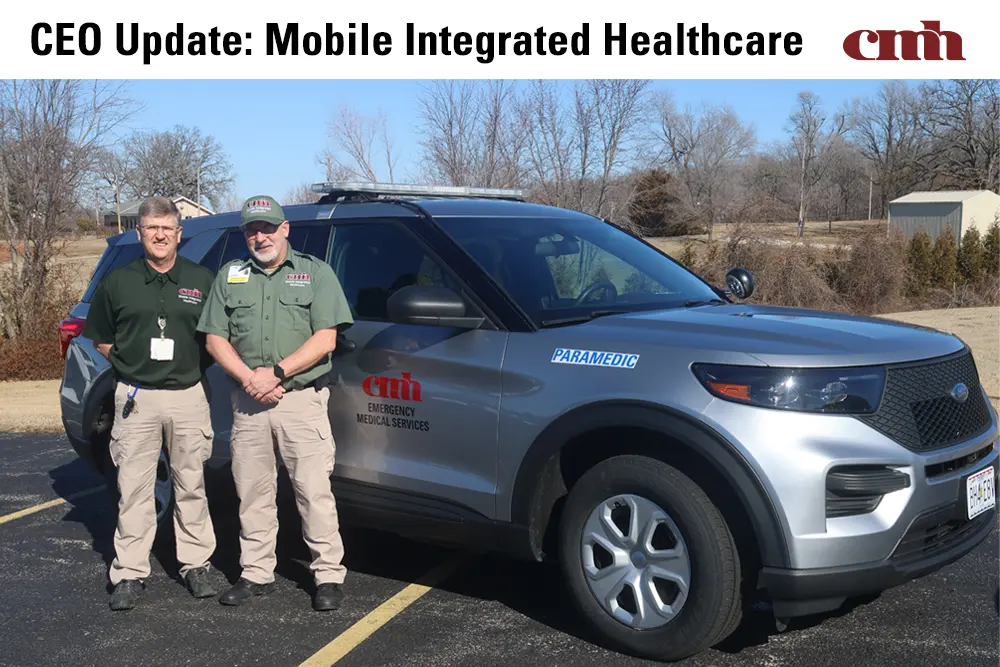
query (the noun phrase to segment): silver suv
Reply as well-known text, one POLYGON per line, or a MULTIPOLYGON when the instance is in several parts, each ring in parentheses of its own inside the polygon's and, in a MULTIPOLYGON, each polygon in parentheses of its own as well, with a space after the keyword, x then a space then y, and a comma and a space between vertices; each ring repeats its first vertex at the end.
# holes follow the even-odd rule
MULTIPOLYGON (((929 329, 850 315, 739 303, 753 294, 753 277, 743 269, 730 270, 725 290, 711 285, 641 239, 587 214, 526 203, 507 190, 379 190, 377 186, 324 184, 325 197, 314 205, 287 206, 292 247, 327 260, 340 278, 356 319, 332 359, 330 417, 339 453, 332 481, 345 520, 419 539, 558 563, 569 594, 597 640, 624 652, 654 659, 682 659, 718 643, 738 626, 747 596, 766 594, 780 627, 791 618, 837 609, 848 598, 896 586, 958 560, 984 540, 996 524, 997 417, 980 384, 973 356, 960 338, 929 329)), ((142 252, 135 233, 110 238, 86 294, 63 325, 66 363, 60 398, 65 429, 78 454, 115 482, 107 456, 113 381, 109 365, 79 333, 97 280, 142 252)), ((185 221, 180 253, 214 271, 247 253, 236 212, 185 221)), ((210 374, 215 447, 210 465, 226 464, 231 420, 230 379, 216 366, 210 374)), ((171 505, 170 466, 164 454, 157 490, 160 517, 171 505)))

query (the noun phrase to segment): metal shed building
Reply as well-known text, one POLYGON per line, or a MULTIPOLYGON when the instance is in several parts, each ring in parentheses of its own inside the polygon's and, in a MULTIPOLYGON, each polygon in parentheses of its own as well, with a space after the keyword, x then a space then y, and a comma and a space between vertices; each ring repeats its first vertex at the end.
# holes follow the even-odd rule
POLYGON ((888 218, 888 227, 901 229, 907 241, 922 228, 933 240, 947 228, 951 229, 958 243, 969 228, 976 227, 982 236, 986 234, 990 225, 1000 213, 1000 195, 988 190, 973 191, 917 191, 891 201, 889 205, 888 218))

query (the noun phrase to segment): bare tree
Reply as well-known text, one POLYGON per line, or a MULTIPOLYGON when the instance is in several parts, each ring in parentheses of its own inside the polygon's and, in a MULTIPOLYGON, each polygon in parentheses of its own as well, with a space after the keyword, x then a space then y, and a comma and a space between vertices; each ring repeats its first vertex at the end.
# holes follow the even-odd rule
POLYGON ((538 81, 522 100, 521 113, 527 128, 527 148, 526 155, 527 177, 535 190, 536 197, 543 203, 572 208, 610 219, 625 218, 636 179, 623 177, 633 163, 641 128, 646 118, 646 92, 648 80, 590 80, 574 84, 569 104, 563 105, 558 81, 538 81))
POLYGON ((661 93, 656 102, 656 122, 653 126, 651 139, 655 161, 668 167, 683 182, 686 202, 692 216, 703 220, 708 226, 710 239, 715 225, 726 220, 731 213, 740 209, 737 173, 756 144, 756 135, 753 128, 744 125, 735 111, 727 106, 704 106, 698 113, 689 107, 682 111, 677 109, 670 95, 661 93))
POLYGON ((201 205, 206 198, 213 209, 217 209, 233 186, 235 181, 228 157, 220 143, 212 135, 204 135, 195 127, 176 126, 168 131, 135 133, 124 142, 124 153, 131 166, 129 184, 130 195, 136 198, 152 196, 184 196, 201 205))
POLYGON ((394 171, 398 157, 394 157, 392 143, 389 138, 386 116, 380 111, 372 116, 363 115, 349 106, 342 106, 332 119, 328 127, 329 147, 320 155, 319 160, 326 170, 328 180, 349 180, 359 178, 366 181, 394 183, 394 171), (387 178, 379 178, 378 165, 385 165, 387 178), (346 161, 340 154, 346 154, 346 161))
POLYGON ((920 166, 928 151, 927 135, 921 131, 919 100, 915 93, 903 82, 887 82, 882 85, 874 97, 854 101, 851 108, 849 133, 869 163, 874 177, 879 186, 880 210, 883 216, 890 200, 911 190, 923 180, 926 173, 920 166))
MULTIPOLYGON (((96 162, 96 174, 99 180, 111 190, 113 202, 115 206, 118 233, 122 233, 121 216, 121 210, 122 196, 132 179, 132 166, 129 161, 127 154, 105 149, 99 152, 96 162)), ((98 215, 98 225, 103 224, 98 215)))
POLYGON ((821 106, 820 98, 810 91, 799 92, 797 99, 798 106, 789 118, 792 145, 797 155, 799 167, 799 203, 798 226, 799 235, 803 236, 810 195, 814 187, 822 180, 830 163, 831 148, 835 140, 843 135, 845 128, 845 114, 836 114, 828 125, 827 117, 821 106))
POLYGON ((0 335, 6 338, 17 338, 36 329, 32 321, 45 302, 52 259, 60 248, 59 236, 85 196, 82 190, 116 127, 128 118, 135 108, 125 96, 122 85, 103 81, 88 84, 82 81, 31 80, 26 82, 0 81, 0 230, 10 255, 10 263, 0 268, 0 335))
POLYGON ((517 187, 522 184, 527 136, 516 84, 508 81, 450 81, 436 81, 425 87, 420 96, 420 133, 424 168, 429 180, 446 184, 488 187, 517 187))
POLYGON ((310 183, 301 183, 286 192, 282 200, 282 204, 288 205, 299 204, 308 204, 317 202, 321 198, 320 194, 312 191, 310 183))
POLYGON ((922 113, 919 117, 920 127, 935 143, 930 169, 952 187, 963 189, 988 189, 1000 193, 1000 80, 960 80, 956 81, 936 81, 922 86, 922 113))

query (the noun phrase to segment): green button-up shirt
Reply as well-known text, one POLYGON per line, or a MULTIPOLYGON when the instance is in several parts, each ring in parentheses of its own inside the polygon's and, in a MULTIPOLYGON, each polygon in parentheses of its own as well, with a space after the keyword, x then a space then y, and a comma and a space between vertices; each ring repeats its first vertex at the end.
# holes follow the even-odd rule
POLYGON ((86 320, 83 335, 97 344, 111 344, 109 360, 115 372, 123 381, 155 387, 187 387, 198 383, 213 360, 204 347, 205 335, 197 333, 196 328, 213 280, 213 273, 198 264, 178 255, 173 267, 164 274, 154 270, 142 256, 112 271, 102 278, 94 294, 86 320), (151 339, 162 336, 157 319, 164 316, 164 337, 174 340, 173 360, 168 361, 152 360, 151 355, 151 339))
MULTIPOLYGON (((269 274, 253 259, 233 261, 222 267, 213 284, 198 326, 198 331, 228 339, 242 359, 251 369, 273 366, 296 351, 317 331, 336 327, 342 330, 352 325, 354 321, 342 287, 332 268, 325 262, 307 254, 296 252, 289 248, 286 260, 269 274)), ((285 380, 282 384, 286 390, 298 389, 308 385, 331 369, 329 354, 312 367, 285 380)))

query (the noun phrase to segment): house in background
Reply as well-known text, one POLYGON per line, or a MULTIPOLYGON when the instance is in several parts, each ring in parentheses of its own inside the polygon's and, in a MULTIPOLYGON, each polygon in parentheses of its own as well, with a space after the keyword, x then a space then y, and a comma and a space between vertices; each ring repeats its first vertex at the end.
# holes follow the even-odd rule
POLYGON ((926 231, 932 242, 946 229, 951 229, 959 244, 966 231, 973 227, 977 228, 981 236, 985 236, 996 216, 1000 216, 1000 195, 988 190, 973 191, 916 191, 891 201, 888 212, 888 227, 901 229, 906 239, 910 239, 920 230, 926 231))
MULTIPOLYGON (((214 211, 183 196, 176 196, 171 198, 180 211, 182 219, 212 215, 214 211)), ((143 200, 121 202, 121 223, 123 231, 135 229, 138 222, 138 212, 143 200)), ((103 214, 103 226, 117 229, 118 219, 116 210, 113 206, 110 211, 105 210, 103 214)))

